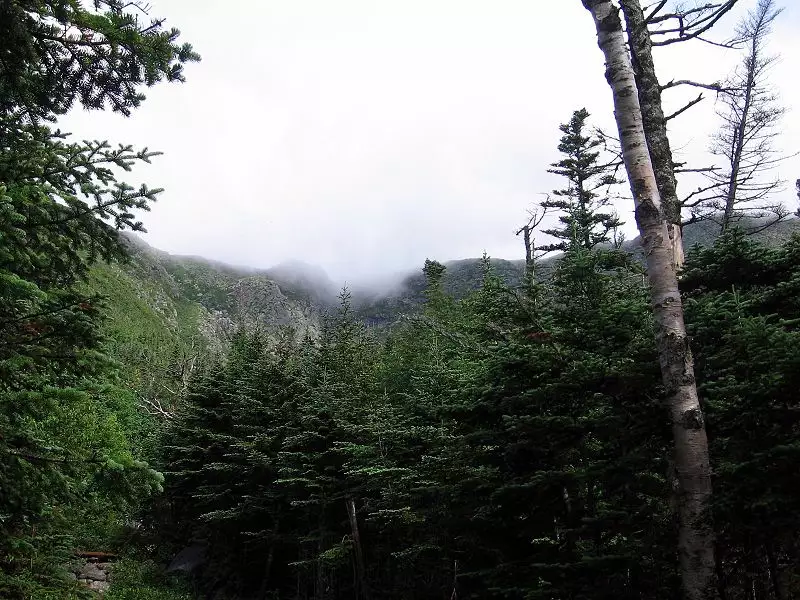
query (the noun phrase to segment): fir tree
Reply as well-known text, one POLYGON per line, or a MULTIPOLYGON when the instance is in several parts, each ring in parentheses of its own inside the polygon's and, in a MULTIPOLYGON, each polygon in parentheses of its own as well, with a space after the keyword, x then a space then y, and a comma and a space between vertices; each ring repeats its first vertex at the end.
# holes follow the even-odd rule
POLYGON ((495 284, 483 293, 482 304, 490 335, 481 392, 469 410, 471 447, 485 449, 473 455, 492 473, 483 506, 476 509, 481 541, 490 553, 465 572, 465 586, 507 597, 588 597, 596 590, 622 597, 636 597, 645 588, 651 597, 669 597, 671 569, 661 549, 669 535, 669 513, 663 499, 666 490, 662 457, 669 432, 658 426, 658 372, 645 287, 632 265, 609 273, 605 254, 573 245, 560 262, 550 283, 537 284, 520 298, 495 284))
POLYGON ((548 172, 567 178, 567 187, 553 190, 553 196, 540 204, 545 210, 555 209, 561 213, 559 217, 560 226, 542 232, 562 241, 536 248, 542 251, 565 251, 573 242, 587 249, 612 241, 611 235, 622 223, 611 208, 610 189, 621 182, 616 178, 614 163, 601 160, 601 153, 598 149, 604 143, 598 136, 586 135, 586 123, 590 115, 585 108, 574 112, 569 122, 559 126, 562 133, 558 149, 564 158, 552 164, 548 172))

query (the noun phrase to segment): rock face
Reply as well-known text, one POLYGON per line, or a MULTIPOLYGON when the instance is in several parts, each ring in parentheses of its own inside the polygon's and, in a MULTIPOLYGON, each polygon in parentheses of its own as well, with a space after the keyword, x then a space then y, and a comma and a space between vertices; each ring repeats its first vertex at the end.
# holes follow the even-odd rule
POLYGON ((78 582, 90 589, 101 594, 107 591, 110 587, 112 564, 107 562, 98 562, 90 558, 89 561, 84 563, 76 569, 73 573, 78 582))
MULTIPOLYGON (((96 269, 94 288, 109 297, 109 302, 120 306, 119 320, 138 323, 147 321, 153 330, 162 330, 179 339, 192 339, 212 355, 223 355, 233 334, 240 328, 257 329, 268 336, 275 336, 290 327, 299 339, 309 333, 312 337, 320 330, 321 315, 336 308, 338 289, 322 269, 294 261, 263 270, 231 266, 197 257, 173 256, 153 248, 135 235, 123 235, 132 259, 126 266, 102 265, 96 269)), ((368 326, 389 327, 400 315, 416 311, 423 301, 424 278, 420 266, 410 273, 386 280, 382 285, 353 290, 352 304, 357 316, 368 326)), ((448 261, 443 283, 446 292, 460 298, 480 286, 484 276, 481 259, 448 261)), ((524 261, 492 259, 493 272, 511 286, 519 284, 524 272, 524 261)), ((714 223, 696 223, 683 229, 686 249, 697 243, 704 245, 712 243, 716 235, 714 223)), ((800 219, 791 218, 753 236, 772 243, 779 243, 800 230, 800 219)), ((554 256, 540 262, 537 273, 544 275, 557 264, 558 257, 554 256)), ((641 259, 641 249, 638 238, 625 243, 622 248, 641 259)), ((152 340, 144 340, 145 345, 153 346, 152 340)), ((123 363, 129 362, 125 356, 120 356, 123 363)))
POLYGON ((150 247, 140 239, 133 236, 125 236, 133 260, 123 267, 124 275, 129 278, 128 285, 143 303, 170 328, 185 328, 187 324, 182 316, 191 312, 193 319, 191 334, 199 333, 204 339, 205 344, 212 352, 224 350, 237 328, 258 329, 269 336, 291 327, 299 338, 319 331, 321 313, 327 308, 328 300, 335 298, 331 291, 333 284, 325 279, 324 273, 315 273, 318 289, 309 288, 314 284, 305 272, 294 274, 289 267, 264 271, 235 267, 200 258, 173 256, 150 247))
POLYGON ((206 546, 202 544, 194 544, 185 548, 175 556, 167 568, 167 573, 176 572, 183 572, 190 573, 205 562, 206 558, 206 546))
POLYGON ((92 590, 102 594, 107 591, 110 587, 110 583, 107 581, 88 581, 87 586, 92 590))
POLYGON ((108 563, 90 563, 85 564, 76 574, 76 575, 79 580, 97 581, 107 581, 109 572, 108 563))

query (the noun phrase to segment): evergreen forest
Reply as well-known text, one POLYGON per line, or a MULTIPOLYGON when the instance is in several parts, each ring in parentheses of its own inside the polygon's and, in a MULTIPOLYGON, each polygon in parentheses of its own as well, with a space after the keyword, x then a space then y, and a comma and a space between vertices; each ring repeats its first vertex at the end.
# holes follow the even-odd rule
POLYGON ((170 256, 145 244, 141 219, 163 190, 127 182, 140 164, 158 159, 156 150, 81 138, 61 129, 61 119, 72 111, 113 111, 133 120, 151 87, 182 83, 203 66, 199 53, 145 3, 122 0, 0 0, 0 598, 11 600, 418 600, 519 599, 788 600, 800 597, 800 222, 768 169, 785 159, 772 147, 784 109, 771 89, 764 43, 781 11, 773 0, 725 0, 696 3, 582 0, 586 21, 594 20, 613 87, 618 133, 601 132, 578 97, 552 132, 552 163, 534 166, 561 182, 529 214, 519 232, 519 260, 479 259, 445 262, 429 259, 395 288, 376 294, 337 286, 312 269, 247 271, 201 259, 170 256), (734 7, 742 15, 729 51, 742 53, 741 66, 714 85, 722 125, 711 146, 721 168, 693 170, 704 182, 678 203, 674 174, 692 170, 671 155, 660 92, 650 49, 666 38, 680 43, 707 36, 734 7), (633 91, 622 94, 613 56, 617 38, 633 91), (625 240, 621 230, 635 203, 640 238, 625 240))

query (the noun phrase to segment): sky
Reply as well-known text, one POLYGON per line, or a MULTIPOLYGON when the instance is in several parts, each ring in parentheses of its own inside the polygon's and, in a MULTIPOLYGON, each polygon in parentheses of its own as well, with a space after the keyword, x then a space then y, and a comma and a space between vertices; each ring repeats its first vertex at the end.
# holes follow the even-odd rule
MULTIPOLYGON (((479 256, 522 259, 525 251, 514 231, 526 221, 526 210, 562 182, 546 170, 558 157, 559 125, 584 106, 592 115, 592 124, 614 132, 612 101, 591 17, 577 0, 151 0, 151 16, 165 17, 202 56, 203 62, 187 65, 185 84, 163 84, 145 91, 148 100, 129 119, 107 112, 72 112, 62 126, 79 137, 145 146, 165 153, 129 175, 129 182, 166 188, 160 199, 144 217, 147 243, 173 254, 196 255, 233 264, 264 268, 293 259, 320 266, 336 281, 355 283, 420 267, 426 258, 445 260, 479 256)), ((770 51, 782 55, 770 78, 788 109, 778 143, 788 154, 800 150, 800 0, 783 0, 784 10, 771 37, 770 51)), ((723 78, 740 58, 736 53, 698 42, 657 48, 655 59, 660 80, 687 79, 710 82, 723 78)), ((671 123, 670 138, 678 157, 703 167, 714 162, 705 153, 716 122, 712 92, 704 102, 671 123)), ((795 208, 794 180, 800 177, 800 157, 782 163, 778 174, 789 182, 779 198, 795 208)), ((755 0, 740 0, 740 11, 723 19, 709 38, 727 39, 742 11, 754 5, 755 0)), ((698 90, 678 88, 665 92, 665 110, 670 112, 697 95, 698 90)), ((629 238, 636 236, 630 199, 618 205, 629 238)))

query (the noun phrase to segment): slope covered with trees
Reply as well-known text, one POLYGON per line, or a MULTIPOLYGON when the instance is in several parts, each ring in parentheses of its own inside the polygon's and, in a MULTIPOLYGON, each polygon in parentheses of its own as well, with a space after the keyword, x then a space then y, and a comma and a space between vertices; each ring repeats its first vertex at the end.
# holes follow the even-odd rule
POLYGON ((799 428, 800 239, 795 218, 762 227, 739 212, 778 187, 750 181, 772 159, 771 96, 761 73, 770 64, 762 43, 779 12, 771 0, 759 0, 739 36, 750 43, 743 69, 726 89, 725 170, 696 223, 680 229, 681 205, 666 129, 664 113, 653 62, 652 47, 702 36, 737 0, 667 10, 659 1, 646 16, 639 0, 587 0, 608 65, 624 159, 608 154, 582 108, 560 126, 559 156, 549 171, 564 181, 541 206, 556 219, 542 228, 555 242, 534 246, 537 212, 524 231, 525 260, 426 261, 422 270, 379 294, 338 292, 320 269, 293 263, 258 271, 161 253, 128 234, 161 191, 120 178, 158 153, 103 141, 77 141, 54 125, 70 108, 131 113, 145 100, 141 90, 163 81, 183 82, 183 67, 200 57, 139 2, 50 0, 0 4, 0 598, 41 600, 90 598, 95 594, 69 575, 78 550, 112 551, 121 557, 105 590, 108 600, 514 598, 788 599, 800 596, 799 428), (612 206, 625 165, 643 240, 622 244, 612 206), (751 91, 759 97, 750 121, 736 118, 751 91), (541 261, 535 251, 560 252, 541 261))
MULTIPOLYGON (((290 330, 277 339, 241 331, 226 361, 190 383, 186 407, 167 425, 161 463, 167 482, 162 502, 147 518, 143 543, 169 548, 198 547, 204 557, 193 564, 193 581, 205 592, 222 598, 373 598, 496 597, 500 598, 675 597, 681 585, 672 444, 647 286, 642 266, 629 252, 604 246, 610 234, 601 218, 567 220, 572 235, 547 277, 506 282, 484 258, 480 287, 458 299, 444 288, 446 266, 427 261, 421 311, 401 320, 384 338, 360 323, 345 293, 337 313, 323 320, 318 337, 300 337, 290 330)), ((688 254, 682 285, 698 369, 699 390, 708 419, 715 492, 710 510, 716 539, 715 591, 722 598, 786 598, 798 594, 794 460, 796 451, 795 386, 797 235, 780 244, 757 241, 735 228, 708 247, 698 246, 688 254)))
MULTIPOLYGON (((395 329, 383 343, 355 320, 346 299, 315 340, 288 335, 272 344, 245 332, 236 339, 227 364, 193 381, 185 410, 169 425, 162 463, 167 481, 163 507, 152 514, 154 539, 177 550, 193 543, 205 547, 206 561, 195 572, 199 586, 221 597, 450 597, 597 597, 674 597, 677 581, 669 453, 670 441, 648 301, 640 267, 617 251, 588 250, 576 244, 559 264, 551 280, 521 289, 507 287, 487 265, 481 289, 458 302, 441 290, 442 265, 428 263, 425 312, 395 329)), ((795 593, 796 473, 795 366, 797 238, 771 251, 733 231, 712 248, 689 253, 684 286, 709 429, 715 476, 714 520, 718 538, 719 589, 729 598, 788 597, 795 593)))

